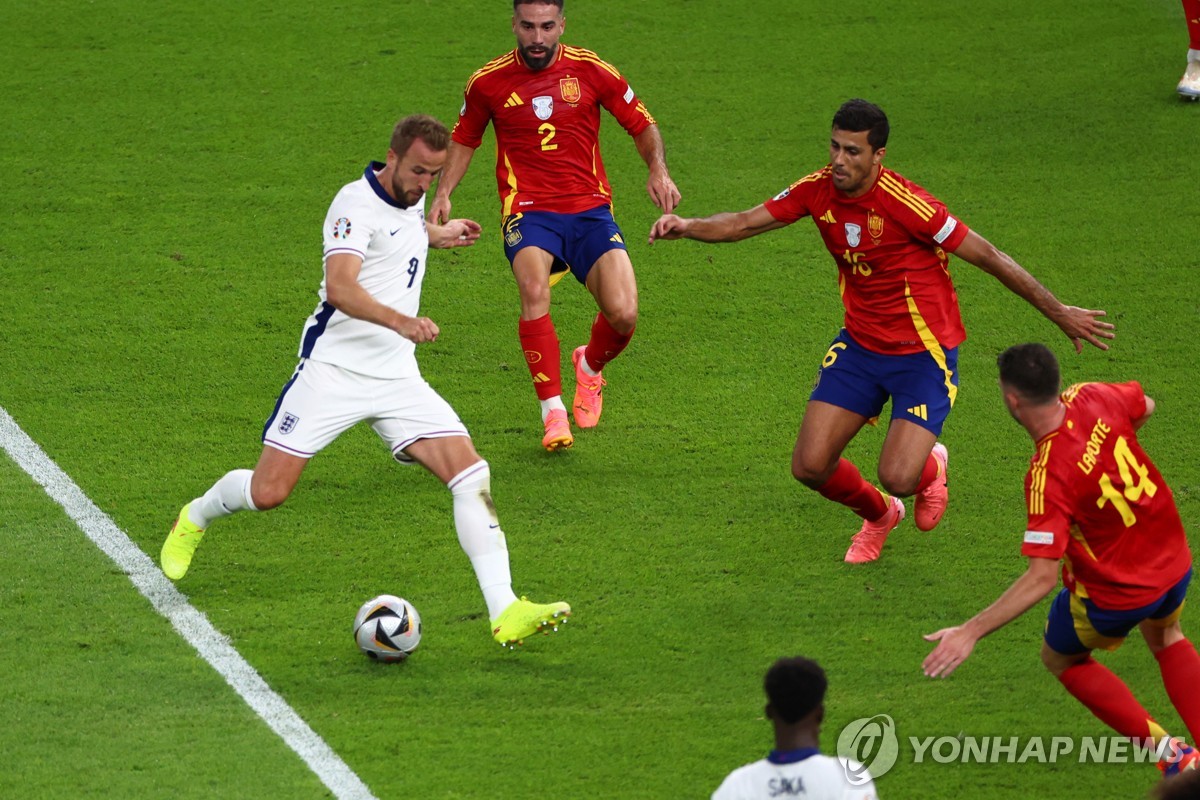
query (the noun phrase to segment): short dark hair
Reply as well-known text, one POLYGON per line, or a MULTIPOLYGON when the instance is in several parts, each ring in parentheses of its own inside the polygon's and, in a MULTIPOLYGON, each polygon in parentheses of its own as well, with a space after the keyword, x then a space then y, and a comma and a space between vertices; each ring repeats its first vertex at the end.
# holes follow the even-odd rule
POLYGON ((888 118, 881 108, 865 100, 855 98, 844 102, 833 116, 832 128, 853 132, 868 131, 868 142, 875 151, 886 146, 890 131, 888 118))
POLYGON ((1192 770, 1186 770, 1166 780, 1159 781, 1149 795, 1156 800, 1189 800, 1196 797, 1200 789, 1200 771, 1192 770))
POLYGON ((518 6, 529 4, 543 4, 554 5, 561 11, 564 9, 564 0, 514 0, 513 5, 514 13, 518 6))
POLYGON ((1015 389, 1035 404, 1050 403, 1058 397, 1060 390, 1060 371, 1058 362, 1052 351, 1045 344, 1035 343, 1028 343, 1009 347, 998 356, 997 361, 1001 382, 1015 389))
POLYGON ((444 124, 434 117, 424 114, 413 114, 402 119, 395 125, 389 147, 400 159, 405 155, 414 140, 419 139, 434 151, 445 151, 449 145, 449 133, 444 124))
POLYGON ((764 679, 764 688, 770 704, 781 720, 789 724, 797 722, 822 705, 827 686, 827 681, 824 671, 815 661, 802 657, 780 658, 768 670, 764 679))

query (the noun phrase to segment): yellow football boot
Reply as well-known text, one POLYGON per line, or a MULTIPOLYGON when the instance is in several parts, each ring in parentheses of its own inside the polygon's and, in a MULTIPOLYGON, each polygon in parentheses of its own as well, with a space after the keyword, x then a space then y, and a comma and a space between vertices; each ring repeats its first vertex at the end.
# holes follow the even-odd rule
POLYGON ((172 580, 180 580, 186 573, 192 560, 194 553, 204 534, 204 530, 199 528, 191 522, 188 514, 191 503, 182 508, 176 521, 163 545, 160 556, 161 565, 165 574, 172 580))

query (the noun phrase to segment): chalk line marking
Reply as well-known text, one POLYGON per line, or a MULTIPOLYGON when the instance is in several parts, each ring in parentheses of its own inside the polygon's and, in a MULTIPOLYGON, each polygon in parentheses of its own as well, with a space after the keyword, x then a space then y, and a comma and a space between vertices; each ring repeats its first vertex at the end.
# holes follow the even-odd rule
POLYGON ((366 785, 325 742, 265 681, 205 616, 190 604, 153 561, 102 511, 81 490, 20 427, 4 408, 0 405, 0 447, 57 502, 92 542, 115 562, 138 590, 199 654, 304 762, 339 800, 377 800, 366 785))

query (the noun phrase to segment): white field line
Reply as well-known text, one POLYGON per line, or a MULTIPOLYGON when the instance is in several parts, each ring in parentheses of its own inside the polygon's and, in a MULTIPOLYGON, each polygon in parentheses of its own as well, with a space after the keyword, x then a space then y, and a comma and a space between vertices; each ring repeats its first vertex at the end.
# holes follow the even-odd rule
POLYGON ((245 660, 219 631, 175 587, 155 563, 130 540, 127 534, 115 525, 17 424, 4 408, 0 406, 0 447, 58 503, 92 542, 111 558, 160 614, 167 618, 180 634, 226 681, 286 744, 293 749, 336 797, 345 800, 376 800, 369 788, 245 660))

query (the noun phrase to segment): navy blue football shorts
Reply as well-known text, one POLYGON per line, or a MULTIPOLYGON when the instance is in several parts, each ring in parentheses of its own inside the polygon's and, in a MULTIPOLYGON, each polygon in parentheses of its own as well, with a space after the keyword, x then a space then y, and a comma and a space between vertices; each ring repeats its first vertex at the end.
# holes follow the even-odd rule
POLYGON ((928 351, 902 355, 886 355, 873 352, 856 343, 843 328, 826 353, 815 385, 809 399, 828 403, 872 419, 879 416, 888 398, 892 398, 892 419, 907 420, 940 435, 957 393, 958 383, 957 358, 959 348, 941 349, 936 353, 928 351))
POLYGON ((569 270, 581 284, 585 283, 588 274, 598 259, 607 252, 614 249, 627 250, 622 233, 616 224, 609 206, 601 206, 578 214, 565 214, 535 211, 514 213, 504 218, 502 228, 506 256, 511 263, 520 249, 532 246, 542 249, 554 256, 550 284, 555 284, 569 270))
POLYGON ((1044 638, 1047 645, 1056 652, 1067 655, 1074 655, 1095 649, 1116 650, 1124 641, 1130 631, 1144 621, 1164 628, 1173 624, 1180 618, 1192 572, 1190 568, 1183 578, 1152 603, 1136 609, 1115 611, 1101 608, 1089 599, 1080 597, 1063 588, 1052 603, 1048 616, 1044 638))

